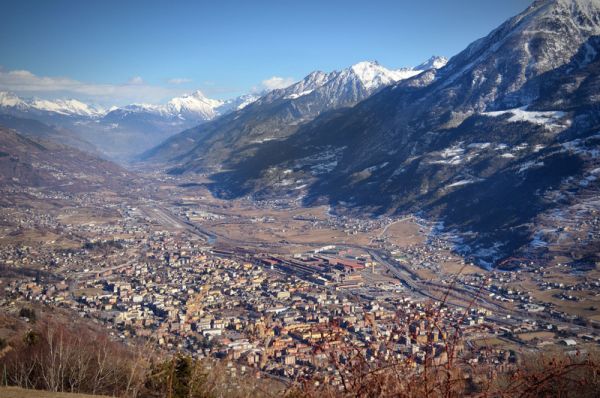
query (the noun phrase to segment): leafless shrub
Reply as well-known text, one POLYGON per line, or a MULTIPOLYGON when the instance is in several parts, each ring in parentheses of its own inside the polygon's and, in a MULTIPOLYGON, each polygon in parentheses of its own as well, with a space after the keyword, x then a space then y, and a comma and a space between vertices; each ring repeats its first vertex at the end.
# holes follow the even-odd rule
MULTIPOLYGON (((464 308, 463 315, 453 325, 443 324, 443 309, 448 298, 447 293, 441 303, 427 307, 419 321, 425 327, 425 335, 441 337, 436 343, 430 338, 424 348, 425 355, 418 359, 411 355, 392 356, 396 342, 392 339, 382 339, 375 334, 375 339, 368 348, 371 352, 369 359, 364 355, 365 347, 358 347, 349 341, 329 354, 328 366, 334 369, 335 379, 329 375, 324 377, 317 368, 311 377, 295 381, 286 392, 288 398, 336 397, 431 397, 455 398, 467 396, 480 397, 600 397, 600 357, 597 352, 585 354, 568 355, 561 353, 535 354, 527 355, 520 363, 509 366, 495 364, 493 360, 494 354, 492 350, 478 352, 483 361, 470 362, 468 353, 464 350, 465 340, 460 326, 477 300, 478 294, 464 308)), ((396 316, 396 329, 394 335, 409 335, 409 324, 415 320, 410 314, 399 311, 396 316)), ((322 348, 315 345, 314 350, 318 352, 322 348)))
POLYGON ((21 341, 12 342, 13 347, 1 360, 0 367, 5 368, 7 382, 20 387, 41 389, 56 392, 80 392, 121 396, 136 396, 145 374, 145 361, 133 350, 111 341, 103 334, 95 333, 88 329, 81 327, 70 328, 62 324, 46 320, 37 323, 35 328, 26 332, 21 341))
POLYGON ((485 396, 511 397, 513 396, 524 397, 600 397, 600 354, 595 351, 584 354, 577 352, 573 354, 556 352, 543 354, 527 355, 519 367, 507 372, 498 374, 489 390, 485 396))
POLYGON ((208 359, 194 360, 188 356, 180 354, 166 360, 153 365, 147 378, 147 382, 142 392, 144 397, 192 398, 225 397, 229 398, 274 397, 281 391, 280 387, 268 380, 257 378, 253 373, 241 374, 233 364, 224 361, 208 359))

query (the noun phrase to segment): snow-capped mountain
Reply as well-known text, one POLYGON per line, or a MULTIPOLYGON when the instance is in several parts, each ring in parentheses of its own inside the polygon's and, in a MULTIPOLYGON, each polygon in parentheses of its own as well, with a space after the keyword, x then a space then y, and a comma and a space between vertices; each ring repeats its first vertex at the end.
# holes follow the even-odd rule
POLYGON ((30 106, 35 109, 48 112, 52 112, 67 116, 98 117, 104 114, 105 112, 104 108, 89 105, 75 99, 61 100, 52 100, 54 101, 38 99, 31 101, 30 106))
POLYGON ((174 136, 162 145, 145 154, 143 159, 162 161, 176 157, 181 160, 189 158, 194 160, 193 168, 220 166, 236 160, 228 155, 234 150, 238 156, 247 157, 246 149, 250 151, 261 143, 284 138, 295 132, 304 124, 309 122, 325 112, 355 105, 387 86, 419 74, 432 67, 442 66, 446 60, 440 57, 434 57, 419 67, 394 70, 385 68, 376 62, 361 62, 340 71, 328 72, 314 71, 301 80, 285 88, 273 90, 255 101, 252 105, 242 110, 174 136))
POLYGON ((240 109, 259 98, 253 95, 246 95, 223 101, 206 97, 199 89, 191 94, 173 98, 166 103, 161 105, 151 104, 133 104, 122 107, 112 109, 106 116, 112 119, 114 115, 118 115, 122 118, 137 115, 149 114, 163 118, 181 121, 184 124, 192 124, 206 121, 235 110, 240 109))
POLYGON ((197 90, 191 94, 173 98, 164 104, 133 104, 120 107, 113 106, 108 109, 99 106, 87 104, 75 99, 57 99, 51 100, 35 98, 27 99, 22 98, 10 92, 0 92, 0 112, 8 113, 13 112, 28 113, 45 113, 49 115, 68 116, 87 118, 102 118, 113 112, 128 115, 134 113, 146 113, 168 118, 177 118, 183 120, 189 120, 193 123, 209 120, 228 112, 240 109, 256 100, 258 96, 249 94, 227 100, 208 99, 201 91, 197 90))
POLYGON ((429 70, 432 69, 440 69, 445 66, 448 62, 448 58, 441 56, 432 56, 430 59, 415 67, 414 70, 423 71, 429 70))
POLYGON ((80 101, 73 99, 62 100, 60 99, 52 100, 36 99, 38 98, 28 99, 23 99, 10 92, 0 92, 0 110, 11 111, 54 114, 62 116, 89 117, 91 118, 101 116, 106 112, 103 108, 86 104, 80 101))
POLYGON ((215 117, 218 113, 217 109, 224 104, 224 101, 206 98, 203 93, 198 90, 191 94, 180 97, 175 97, 168 102, 165 107, 169 113, 182 117, 199 117, 205 120, 208 120, 215 117))
POLYGON ((267 96, 268 101, 278 98, 294 99, 311 94, 317 90, 317 94, 328 98, 329 102, 342 104, 357 102, 371 95, 384 87, 419 74, 426 70, 442 68, 447 62, 447 58, 435 56, 417 67, 396 69, 387 69, 376 61, 363 61, 343 70, 326 73, 319 71, 313 72, 300 81, 286 88, 274 91, 267 96))
POLYGON ((14 94, 9 92, 4 92, 0 91, 0 108, 8 108, 23 109, 28 106, 23 100, 14 94))
POLYGON ((260 95, 254 94, 245 94, 231 99, 225 100, 217 109, 217 114, 223 115, 235 111, 240 110, 251 104, 260 98, 260 95))
POLYGON ((367 90, 376 90, 380 88, 413 76, 421 72, 420 70, 415 70, 411 68, 396 70, 390 70, 380 65, 377 61, 372 62, 364 61, 351 66, 350 71, 353 76, 356 76, 367 90))

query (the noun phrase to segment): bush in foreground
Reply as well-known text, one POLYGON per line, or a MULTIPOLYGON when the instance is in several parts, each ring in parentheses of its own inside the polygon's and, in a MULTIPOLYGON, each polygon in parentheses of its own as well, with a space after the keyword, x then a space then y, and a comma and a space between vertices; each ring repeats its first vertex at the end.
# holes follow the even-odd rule
POLYGON ((446 345, 446 361, 440 362, 429 356, 418 368, 412 360, 370 361, 363 357, 360 351, 352 347, 337 350, 330 358, 328 367, 335 369, 341 381, 333 384, 331 379, 321 378, 317 368, 312 378, 295 381, 285 390, 280 383, 267 378, 255 378, 255 374, 241 375, 230 362, 210 360, 195 360, 185 355, 161 355, 149 347, 135 347, 112 341, 104 334, 77 324, 68 326, 43 318, 18 339, 10 340, 1 357, 2 384, 58 392, 71 392, 126 397, 206 398, 211 397, 256 397, 285 396, 289 398, 336 397, 437 397, 451 398, 467 396, 482 397, 600 397, 600 357, 596 352, 570 355, 562 353, 528 355, 518 364, 509 367, 470 363, 456 352, 461 342, 450 333, 446 345))

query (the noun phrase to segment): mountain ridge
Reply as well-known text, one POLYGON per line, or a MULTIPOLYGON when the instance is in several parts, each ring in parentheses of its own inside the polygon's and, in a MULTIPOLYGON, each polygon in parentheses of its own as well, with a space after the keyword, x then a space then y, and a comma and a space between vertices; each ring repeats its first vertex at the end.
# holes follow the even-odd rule
MULTIPOLYGON (((535 3, 450 59, 447 65, 437 70, 429 70, 385 88, 351 108, 322 114, 284 139, 268 142, 252 154, 227 164, 226 169, 214 175, 213 192, 223 197, 253 196, 257 198, 288 197, 307 204, 324 203, 358 212, 375 214, 417 212, 444 223, 441 233, 451 236, 458 250, 473 256, 483 266, 498 264, 517 253, 549 255, 547 246, 531 246, 540 232, 536 225, 544 223, 547 230, 560 231, 561 211, 575 219, 580 216, 570 213, 578 206, 593 209, 599 206, 585 198, 600 192, 595 171, 599 166, 597 134, 600 130, 599 105, 600 69, 599 44, 600 6, 598 1, 554 0, 535 3)), ((175 173, 200 171, 201 161, 191 158, 172 167, 175 173)), ((600 242, 592 241, 587 247, 573 239, 573 249, 584 253, 600 242)), ((557 232, 548 237, 548 242, 557 240, 557 232)))
POLYGON ((0 184, 4 187, 38 188, 52 191, 69 192, 88 192, 99 190, 113 189, 124 191, 134 187, 136 179, 129 172, 113 163, 87 153, 42 137, 33 137, 24 135, 15 130, 0 127, 0 184))
MULTIPOLYGON (((211 167, 224 165, 231 160, 227 157, 233 150, 249 152, 241 157, 250 156, 257 146, 272 140, 278 140, 293 134, 299 126, 311 120, 322 113, 354 105, 394 82, 425 72, 415 68, 390 70, 372 61, 365 61, 353 65, 343 70, 326 73, 321 71, 313 71, 303 79, 285 88, 273 90, 255 101, 251 106, 213 122, 183 132, 170 138, 160 145, 143 154, 141 158, 146 161, 160 161, 176 160, 180 162, 203 159, 202 164, 194 167, 211 167)), ((442 57, 433 57, 422 65, 445 65, 446 59, 442 57)))

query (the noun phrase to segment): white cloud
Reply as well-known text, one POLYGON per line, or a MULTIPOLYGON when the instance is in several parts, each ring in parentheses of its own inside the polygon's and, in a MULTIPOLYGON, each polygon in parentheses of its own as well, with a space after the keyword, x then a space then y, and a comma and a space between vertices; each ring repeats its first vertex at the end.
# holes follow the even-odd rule
POLYGON ((142 77, 140 76, 135 76, 131 78, 130 78, 128 82, 128 84, 136 85, 140 85, 144 84, 144 81, 142 77))
POLYGON ((261 82, 264 89, 271 90, 285 88, 289 86, 295 82, 295 79, 288 77, 284 77, 274 76, 261 82))
POLYGON ((180 88, 165 87, 148 84, 141 77, 136 76, 121 84, 99 84, 83 82, 66 77, 57 77, 39 76, 25 70, 5 70, 0 67, 0 91, 10 91, 21 96, 34 96, 48 99, 57 98, 73 98, 106 106, 119 105, 140 102, 158 103, 175 96, 181 95, 186 91, 180 88))
POLYGON ((187 83, 192 82, 192 79, 184 78, 172 78, 167 81, 169 84, 178 85, 187 83))
MULTIPOLYGON (((76 99, 88 103, 96 104, 108 107, 115 105, 120 106, 133 103, 161 103, 174 97, 183 95, 190 90, 182 85, 191 81, 191 79, 183 78, 172 78, 163 86, 148 84, 141 76, 134 76, 124 83, 118 84, 99 84, 79 81, 68 77, 59 77, 39 76, 27 70, 7 70, 0 67, 0 91, 9 91, 23 97, 37 97, 43 99, 76 99)), ((251 92, 258 93, 286 87, 294 83, 295 78, 274 76, 264 80, 258 85, 252 88, 251 92)), ((220 98, 226 94, 230 96, 238 95, 244 92, 237 87, 227 87, 219 86, 212 82, 204 82, 202 85, 209 97, 216 95, 220 98)))

